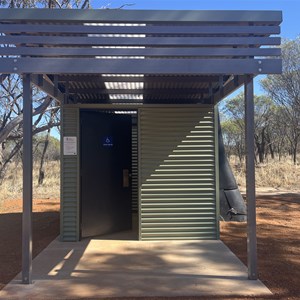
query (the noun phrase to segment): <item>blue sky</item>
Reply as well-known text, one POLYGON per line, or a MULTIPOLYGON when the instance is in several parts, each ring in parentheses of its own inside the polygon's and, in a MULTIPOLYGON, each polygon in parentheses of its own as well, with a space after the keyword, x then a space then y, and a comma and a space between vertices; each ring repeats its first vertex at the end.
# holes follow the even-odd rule
POLYGON ((300 34, 300 0, 104 0, 91 0, 92 8, 99 8, 106 5, 110 8, 118 8, 124 4, 133 4, 135 5, 125 7, 128 9, 160 9, 164 10, 168 9, 183 10, 283 10, 283 17, 284 21, 282 25, 282 31, 281 36, 287 38, 294 38, 300 34))
MULTIPOLYGON (((284 38, 293 39, 300 35, 300 0, 91 0, 92 8, 98 8, 107 7, 112 9, 120 7, 125 4, 134 4, 124 7, 124 9, 151 9, 166 10, 170 9, 181 10, 281 10, 283 13, 283 22, 281 25, 281 37, 284 38)), ((261 76, 255 78, 255 94, 261 94, 264 92, 260 87, 259 81, 261 76)), ((231 97, 236 94, 235 92, 231 97)))
MULTIPOLYGON (((111 9, 118 8, 125 4, 133 4, 135 5, 126 6, 125 9, 151 9, 166 10, 170 9, 181 10, 281 10, 283 13, 283 22, 281 25, 281 37, 284 38, 293 39, 300 35, 300 0, 90 0, 93 9, 105 7, 106 6, 111 9)), ((259 84, 260 76, 255 79, 255 94, 263 94, 259 84)), ((232 97, 243 90, 240 90, 228 97, 232 97)))

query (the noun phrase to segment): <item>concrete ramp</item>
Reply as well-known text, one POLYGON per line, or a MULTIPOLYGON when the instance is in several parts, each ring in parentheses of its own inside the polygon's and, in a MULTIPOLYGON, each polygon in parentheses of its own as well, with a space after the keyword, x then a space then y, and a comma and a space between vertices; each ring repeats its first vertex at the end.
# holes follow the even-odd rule
POLYGON ((34 283, 30 285, 21 285, 20 274, 0 292, 0 299, 67 299, 125 297, 143 297, 160 296, 164 297, 193 296, 227 296, 271 295, 270 291, 259 281, 251 281, 247 279, 247 269, 231 251, 220 241, 156 241, 146 242, 136 241, 91 239, 75 243, 64 243, 54 240, 33 262, 33 277, 34 283))

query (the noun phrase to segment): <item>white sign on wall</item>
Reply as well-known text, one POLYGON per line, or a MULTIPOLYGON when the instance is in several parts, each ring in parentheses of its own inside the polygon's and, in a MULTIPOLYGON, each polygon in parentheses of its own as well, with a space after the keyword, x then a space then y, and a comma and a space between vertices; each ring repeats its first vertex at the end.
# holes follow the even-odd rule
POLYGON ((69 136, 65 137, 64 136, 63 150, 63 154, 66 155, 77 155, 77 137, 69 136))

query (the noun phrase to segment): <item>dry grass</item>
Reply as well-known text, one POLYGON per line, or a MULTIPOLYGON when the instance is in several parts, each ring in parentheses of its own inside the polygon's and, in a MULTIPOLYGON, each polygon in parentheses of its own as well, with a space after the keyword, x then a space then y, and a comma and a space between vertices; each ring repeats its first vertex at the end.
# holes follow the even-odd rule
MULTIPOLYGON (((38 183, 38 164, 34 164, 33 175, 33 198, 60 198, 60 161, 54 161, 52 162, 45 162, 45 176, 44 180, 43 185, 39 186, 38 183)), ((0 187, 0 200, 5 199, 14 199, 22 197, 22 166, 19 162, 19 164, 12 163, 9 167, 7 171, 6 176, 2 183, 0 187)))
MULTIPOLYGON (((271 187, 279 189, 291 190, 295 190, 299 189, 300 175, 300 166, 298 165, 294 166, 290 160, 280 162, 276 161, 270 162, 267 164, 256 167, 256 187, 271 187)), ((38 166, 37 163, 34 167, 33 177, 34 181, 33 186, 34 198, 60 198, 60 163, 59 162, 47 162, 45 165, 45 178, 42 186, 38 185, 38 166)), ((0 200, 5 199, 11 199, 22 198, 22 164, 11 164, 7 172, 6 178, 5 178, 0 187, 0 200)), ((245 187, 245 165, 238 165, 234 159, 230 161, 236 179, 239 186, 245 187)))
MULTIPOLYGON (((278 189, 286 189, 295 190, 299 189, 300 173, 300 166, 292 163, 290 159, 281 162, 274 160, 275 161, 270 161, 266 164, 256 166, 256 187, 272 187, 278 189)), ((240 165, 231 160, 230 163, 234 174, 236 179, 239 186, 245 187, 246 183, 245 172, 245 164, 240 165)))

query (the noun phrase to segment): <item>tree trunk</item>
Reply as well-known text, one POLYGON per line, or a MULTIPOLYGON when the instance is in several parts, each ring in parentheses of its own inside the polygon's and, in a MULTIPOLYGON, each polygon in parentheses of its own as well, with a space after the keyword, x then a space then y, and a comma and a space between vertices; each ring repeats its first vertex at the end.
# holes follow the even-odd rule
MULTIPOLYGON (((3 129, 0 130, 0 141, 1 143, 7 139, 13 130, 14 129, 18 126, 20 126, 23 122, 23 114, 20 114, 6 125, 3 129)), ((50 97, 47 97, 40 106, 36 108, 33 112, 33 116, 35 116, 42 113, 47 109, 50 104, 52 100, 50 97)))
POLYGON ((266 145, 265 132, 265 128, 263 128, 262 133, 262 144, 261 146, 262 158, 263 156, 262 160, 262 164, 264 161, 266 150, 265 143, 266 145))
POLYGON ((49 141, 50 131, 50 127, 47 131, 47 132, 46 136, 43 150, 40 163, 39 171, 38 184, 41 185, 43 184, 44 176, 45 178, 44 165, 45 155, 48 147, 49 141))
POLYGON ((271 142, 269 145, 269 148, 272 160, 273 159, 275 159, 274 149, 273 148, 271 142))
POLYGON ((259 163, 264 163, 264 153, 262 147, 262 145, 260 145, 259 144, 258 149, 259 163))
POLYGON ((295 166, 297 163, 297 145, 295 145, 293 149, 293 162, 295 166))
POLYGON ((0 184, 1 184, 4 178, 7 165, 10 163, 14 156, 18 153, 21 148, 23 144, 23 140, 22 140, 18 142, 17 143, 14 147, 9 156, 1 165, 0 172, 0 184))
POLYGON ((259 159, 259 163, 264 163, 264 156, 263 145, 261 144, 257 141, 256 142, 257 154, 259 159))

